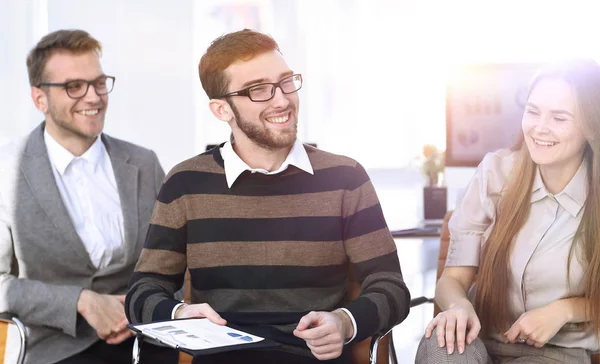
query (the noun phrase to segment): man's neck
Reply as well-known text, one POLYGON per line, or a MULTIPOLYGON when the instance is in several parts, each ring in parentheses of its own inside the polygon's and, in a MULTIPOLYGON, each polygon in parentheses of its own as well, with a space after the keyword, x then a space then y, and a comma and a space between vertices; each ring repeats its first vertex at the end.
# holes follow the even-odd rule
POLYGON ((97 138, 86 138, 69 132, 65 132, 59 129, 48 123, 46 123, 46 129, 52 138, 63 147, 75 156, 79 157, 85 153, 93 144, 97 138))
POLYGON ((257 169, 263 169, 271 172, 279 169, 292 149, 292 144, 288 147, 277 149, 269 149, 263 148, 255 144, 248 140, 236 140, 232 147, 235 152, 250 168, 257 169))

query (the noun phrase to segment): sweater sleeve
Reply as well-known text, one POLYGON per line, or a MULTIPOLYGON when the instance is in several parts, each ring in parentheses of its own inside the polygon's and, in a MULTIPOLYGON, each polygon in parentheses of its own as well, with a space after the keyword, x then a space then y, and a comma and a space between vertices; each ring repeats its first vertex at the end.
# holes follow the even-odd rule
POLYGON ((132 323, 146 323, 161 320, 170 320, 173 308, 181 302, 175 299, 174 295, 183 285, 186 266, 187 220, 186 216, 184 192, 180 182, 180 175, 174 174, 168 176, 160 191, 154 207, 144 246, 130 282, 125 304, 127 318, 132 323))
POLYGON ((374 188, 364 168, 357 162, 354 173, 344 193, 343 202, 343 238, 347 256, 355 272, 355 276, 360 286, 360 295, 345 307, 353 314, 357 326, 356 341, 361 341, 370 336, 377 333, 384 333, 395 325, 403 321, 409 313, 410 301, 410 294, 403 280, 395 243, 385 221, 381 207, 374 188))

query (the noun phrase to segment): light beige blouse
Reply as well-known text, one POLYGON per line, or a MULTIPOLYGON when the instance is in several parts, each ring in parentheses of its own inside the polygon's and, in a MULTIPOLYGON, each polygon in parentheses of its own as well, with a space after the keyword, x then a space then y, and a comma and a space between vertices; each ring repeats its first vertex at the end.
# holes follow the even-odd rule
MULTIPOLYGON (((560 299, 584 294, 583 277, 584 268, 578 258, 580 251, 576 250, 571 263, 570 282, 567 281, 567 260, 574 235, 580 222, 587 193, 586 166, 583 162, 579 169, 563 191, 554 196, 546 190, 538 169, 534 180, 531 198, 531 210, 528 220, 516 237, 510 260, 512 284, 509 288, 511 307, 515 320, 523 313, 560 299)), ((469 184, 464 197, 458 205, 449 222, 450 242, 446 266, 479 266, 481 252, 495 222, 496 208, 502 189, 515 162, 516 153, 505 149, 486 155, 469 184)), ((594 351, 598 351, 598 344, 595 336, 588 326, 580 324, 566 324, 548 343, 563 347, 579 347, 594 351)), ((505 340, 499 333, 495 338, 500 341, 505 340)))

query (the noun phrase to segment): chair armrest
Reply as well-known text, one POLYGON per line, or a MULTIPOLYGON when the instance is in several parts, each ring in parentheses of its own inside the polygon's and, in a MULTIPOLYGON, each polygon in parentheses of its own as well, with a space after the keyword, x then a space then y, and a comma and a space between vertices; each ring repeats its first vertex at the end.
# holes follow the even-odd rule
MULTIPOLYGON (((392 328, 383 334, 379 335, 372 335, 371 340, 369 358, 369 364, 377 364, 377 356, 378 348, 380 340, 389 334, 390 336, 390 361, 392 364, 396 364, 397 360, 394 347, 393 346, 392 328)), ((433 303, 433 299, 422 296, 412 299, 410 303, 410 307, 414 307, 426 303, 433 303)))
POLYGON ((393 327, 386 332, 382 334, 377 334, 372 336, 371 339, 369 357, 369 364, 377 364, 377 356, 379 344, 380 340, 389 334, 390 335, 390 339, 389 343, 390 347, 389 354, 391 358, 391 364, 396 364, 397 360, 394 347, 393 346, 393 340, 392 333, 393 327))
POLYGON ((139 364, 140 362, 140 357, 141 347, 144 340, 144 335, 136 333, 133 345, 132 352, 132 363, 135 364, 139 364))
POLYGON ((424 296, 421 296, 410 300, 410 306, 411 308, 426 303, 434 303, 434 299, 433 298, 429 298, 424 296))
POLYGON ((27 336, 25 326, 18 318, 17 316, 11 313, 7 312, 0 312, 0 321, 15 325, 17 327, 20 337, 20 349, 17 361, 20 364, 24 362, 25 352, 26 352, 27 336))

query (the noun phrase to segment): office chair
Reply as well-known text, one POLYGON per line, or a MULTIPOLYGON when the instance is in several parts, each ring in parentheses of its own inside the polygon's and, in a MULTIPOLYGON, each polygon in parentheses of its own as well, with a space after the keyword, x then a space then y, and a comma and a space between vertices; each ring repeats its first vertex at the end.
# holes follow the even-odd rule
POLYGON ((22 364, 24 361, 26 349, 26 345, 27 341, 26 332, 24 324, 14 315, 3 311, 0 315, 0 362, 4 364, 6 350, 8 330, 8 325, 15 325, 19 333, 20 337, 20 342, 19 353, 17 359, 17 364, 22 364))

